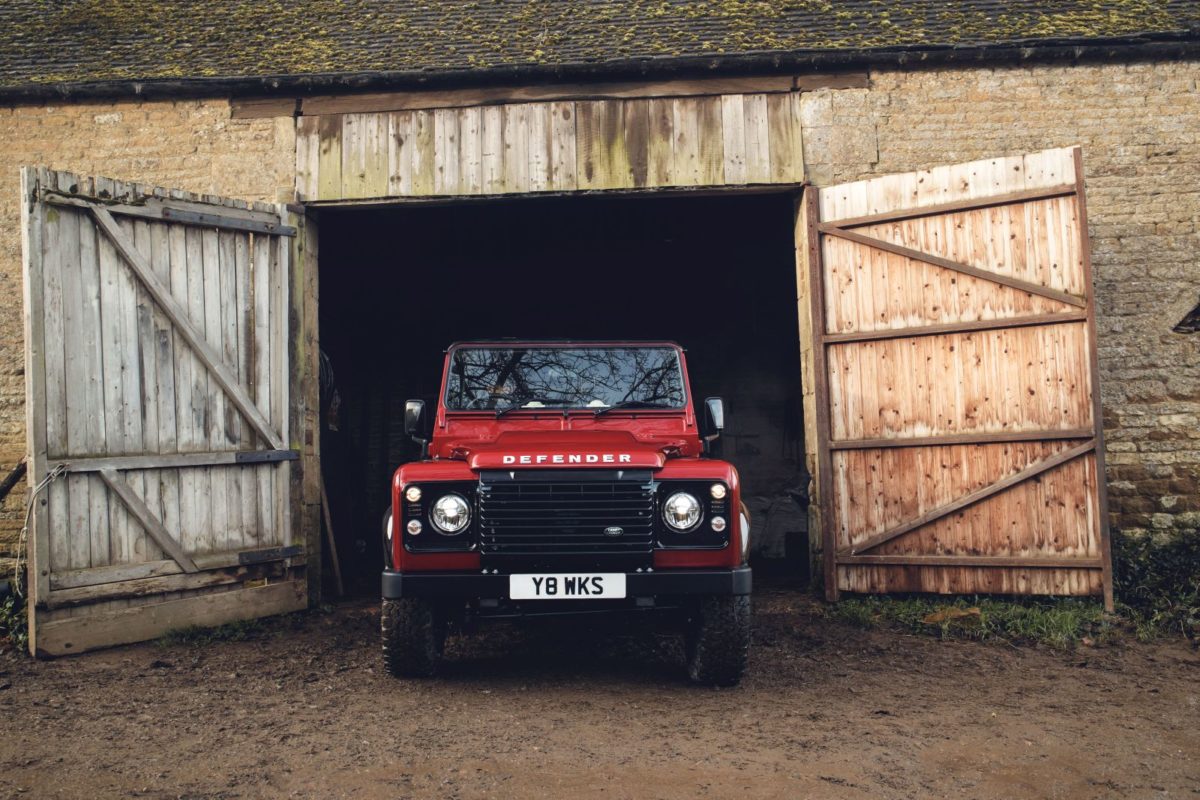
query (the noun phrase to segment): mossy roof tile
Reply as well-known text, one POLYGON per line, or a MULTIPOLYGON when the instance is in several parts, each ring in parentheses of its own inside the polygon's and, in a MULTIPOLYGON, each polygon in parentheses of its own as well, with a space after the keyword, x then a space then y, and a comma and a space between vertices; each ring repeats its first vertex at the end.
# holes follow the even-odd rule
POLYGON ((239 78, 284 75, 396 72, 461 73, 508 66, 605 64, 653 59, 915 47, 971 46, 1051 39, 1087 40, 1144 35, 1197 35, 1200 31, 1200 4, 1193 0, 1054 0, 1007 2, 996 0, 610 0, 428 0, 308 0, 299 4, 268 0, 212 2, 201 0, 8 0, 0 6, 0 87, 187 78, 239 78))

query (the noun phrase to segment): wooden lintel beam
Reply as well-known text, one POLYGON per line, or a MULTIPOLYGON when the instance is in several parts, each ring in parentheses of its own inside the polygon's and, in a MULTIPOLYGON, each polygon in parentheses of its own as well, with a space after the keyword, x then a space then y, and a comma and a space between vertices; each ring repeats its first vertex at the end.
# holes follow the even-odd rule
POLYGON ((239 411, 274 450, 286 449, 279 433, 274 430, 241 385, 237 377, 226 365, 221 357, 194 326, 186 313, 155 274, 151 266, 137 249, 106 207, 90 204, 90 211, 100 227, 143 285, 239 411))
POLYGON ((1081 308, 1087 308, 1087 299, 1072 294, 1010 276, 1004 275, 938 256, 837 227, 822 226, 822 233, 840 238, 851 242, 950 270, 1081 308))
POLYGON ((1095 450, 1097 441, 1093 438, 1084 444, 1069 448, 1048 458, 1039 461, 1016 473, 923 514, 909 521, 870 537, 850 547, 848 555, 858 555, 912 531, 969 507, 990 497, 1095 450))
POLYGON ((920 207, 916 207, 845 219, 823 222, 820 227, 823 233, 829 228, 848 228, 920 218, 942 214, 985 209, 1000 206, 1056 198, 1075 194, 1078 188, 1073 184, 1065 184, 1045 188, 1026 190, 980 198, 943 203, 920 207))
POLYGON ((990 567, 1051 569, 1083 569, 1094 570, 1102 568, 1102 559, 1065 556, 1061 558, 1006 556, 984 556, 899 554, 893 555, 853 555, 847 550, 835 554, 838 565, 886 566, 990 567))
POLYGON ((835 451, 911 447, 925 447, 963 445, 977 445, 1003 443, 1071 439, 1088 439, 1096 435, 1093 429, 1061 429, 1054 430, 1010 431, 948 434, 922 437, 901 437, 832 441, 829 445, 830 449, 835 451))
POLYGON ((151 537, 180 567, 186 573, 194 573, 200 570, 162 523, 116 472, 111 470, 99 470, 99 477, 142 525, 151 537))
POLYGON ((975 320, 910 327, 827 334, 821 338, 825 345, 869 341, 890 340, 894 339, 1019 328, 1078 322, 1086 322, 1088 314, 1084 311, 1029 316, 975 320))

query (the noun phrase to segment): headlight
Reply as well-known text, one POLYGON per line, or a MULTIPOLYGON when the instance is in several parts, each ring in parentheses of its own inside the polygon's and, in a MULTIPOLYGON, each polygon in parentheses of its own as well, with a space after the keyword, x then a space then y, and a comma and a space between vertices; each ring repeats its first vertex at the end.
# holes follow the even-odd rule
POLYGON ((465 499, 459 495, 454 493, 445 495, 436 501, 432 508, 430 516, 435 527, 442 533, 451 535, 461 532, 467 525, 470 518, 470 509, 465 499))
POLYGON ((422 494, 420 487, 416 486, 409 486, 405 491, 405 498, 411 503, 415 503, 420 501, 422 494))
POLYGON ((718 483, 714 483, 710 488, 711 497, 716 500, 721 500, 725 498, 727 493, 727 490, 724 484, 718 483))
POLYGON ((664 520, 671 529, 682 532, 694 528, 699 521, 701 513, 700 504, 694 496, 685 492, 679 492, 670 496, 665 503, 663 513, 664 520))

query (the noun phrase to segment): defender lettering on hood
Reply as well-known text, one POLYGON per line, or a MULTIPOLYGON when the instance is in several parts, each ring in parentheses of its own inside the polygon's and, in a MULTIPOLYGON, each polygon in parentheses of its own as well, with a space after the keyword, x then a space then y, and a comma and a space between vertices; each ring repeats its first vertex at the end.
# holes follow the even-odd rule
POLYGON ((625 453, 618 454, 608 453, 599 454, 591 453, 584 454, 574 453, 567 454, 557 453, 555 454, 538 454, 502 455, 502 461, 503 465, 536 465, 549 464, 560 465, 583 464, 632 464, 632 455, 625 453))

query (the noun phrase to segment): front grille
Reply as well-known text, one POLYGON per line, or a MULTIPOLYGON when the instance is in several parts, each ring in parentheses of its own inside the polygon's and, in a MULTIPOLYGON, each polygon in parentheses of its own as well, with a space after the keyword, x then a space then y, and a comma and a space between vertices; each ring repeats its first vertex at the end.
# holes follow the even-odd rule
POLYGON ((478 497, 481 553, 494 557, 552 557, 568 566, 592 558, 641 556, 648 559, 653 549, 656 499, 652 473, 648 471, 488 472, 481 474, 478 497), (614 528, 622 529, 616 536, 614 528))

